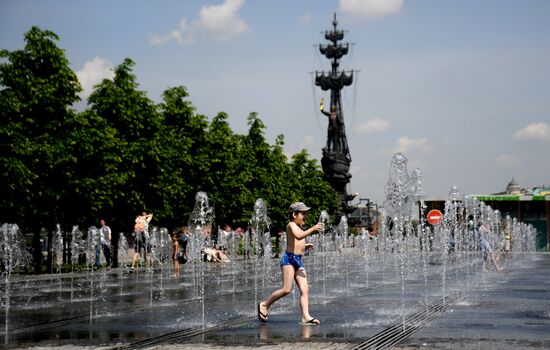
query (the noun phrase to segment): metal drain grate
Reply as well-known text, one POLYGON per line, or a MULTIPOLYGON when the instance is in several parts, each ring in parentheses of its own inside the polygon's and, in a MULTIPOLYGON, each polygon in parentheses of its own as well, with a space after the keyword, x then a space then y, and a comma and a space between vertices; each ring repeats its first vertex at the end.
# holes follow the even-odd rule
POLYGON ((446 297, 440 301, 425 308, 409 316, 405 319, 405 323, 401 322, 378 333, 362 343, 351 348, 350 350, 375 350, 388 349, 390 348, 420 329, 430 322, 438 317, 458 301, 471 293, 469 292, 464 292, 457 295, 446 297))

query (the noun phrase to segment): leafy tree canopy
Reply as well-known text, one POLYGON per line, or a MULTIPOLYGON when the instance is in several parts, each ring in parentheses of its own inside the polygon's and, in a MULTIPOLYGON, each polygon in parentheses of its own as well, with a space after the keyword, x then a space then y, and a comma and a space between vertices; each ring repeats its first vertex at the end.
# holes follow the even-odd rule
POLYGON ((94 88, 85 111, 76 112, 71 107, 77 100, 81 87, 62 50, 55 45, 59 38, 54 33, 34 27, 25 36, 26 45, 22 50, 0 51, 4 62, 0 64, 0 141, 3 151, 0 157, 3 190, 0 206, 3 222, 15 222, 25 229, 37 231, 43 226, 51 229, 59 222, 68 231, 73 224, 88 227, 103 218, 118 232, 130 232, 135 215, 144 210, 154 213, 154 225, 172 227, 186 224, 198 191, 207 192, 215 209, 217 225, 229 224, 246 226, 251 217, 256 198, 262 198, 266 203, 273 223, 272 232, 284 227, 288 218, 287 208, 292 201, 300 200, 315 208, 309 220, 315 221, 322 208, 333 213, 338 205, 336 194, 324 179, 319 163, 303 151, 288 159, 283 150, 284 137, 279 135, 272 145, 265 138, 266 125, 255 112, 248 116, 248 131, 245 135, 235 134, 228 122, 229 116, 222 111, 212 118, 197 114, 186 88, 181 85, 164 90, 161 103, 152 102, 140 88, 132 68, 136 65, 129 57, 114 69, 114 78, 104 80, 94 88))

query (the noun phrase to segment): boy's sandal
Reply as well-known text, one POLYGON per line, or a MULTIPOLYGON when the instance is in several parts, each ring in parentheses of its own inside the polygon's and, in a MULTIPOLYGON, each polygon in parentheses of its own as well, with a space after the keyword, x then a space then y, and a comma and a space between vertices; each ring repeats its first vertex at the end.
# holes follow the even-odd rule
POLYGON ((314 318, 311 319, 305 322, 300 322, 301 325, 308 326, 318 326, 320 325, 320 321, 318 319, 314 318))
POLYGON ((265 314, 261 312, 260 307, 260 303, 258 303, 257 306, 257 311, 258 319, 262 322, 267 322, 268 316, 265 314))

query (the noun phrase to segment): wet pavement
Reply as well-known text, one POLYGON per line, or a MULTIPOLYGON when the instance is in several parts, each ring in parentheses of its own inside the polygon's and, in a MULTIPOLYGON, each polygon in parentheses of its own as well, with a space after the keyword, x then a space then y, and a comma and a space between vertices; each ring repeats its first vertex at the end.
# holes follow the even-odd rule
POLYGON ((482 285, 478 292, 460 301, 452 308, 400 344, 404 346, 419 347, 426 346, 430 348, 453 349, 533 349, 550 349, 550 255, 546 253, 533 253, 510 265, 503 273, 487 275, 487 282, 482 285))
POLYGON ((310 312, 323 323, 316 327, 299 325, 299 294, 295 291, 272 306, 267 324, 260 323, 256 318, 256 304, 279 286, 280 272, 276 260, 240 261, 225 265, 208 263, 183 265, 181 278, 170 278, 170 269, 140 270, 132 274, 123 268, 60 275, 32 276, 26 279, 16 275, 10 282, 10 306, 3 318, 0 342, 7 349, 72 349, 76 348, 111 349, 139 348, 154 349, 247 349, 260 346, 264 349, 363 349, 371 348, 422 349, 529 349, 550 348, 550 255, 546 253, 519 253, 503 258, 504 272, 481 272, 480 257, 475 254, 460 256, 448 261, 434 256, 407 256, 405 260, 397 256, 377 256, 365 257, 348 252, 342 255, 338 253, 305 257, 310 283, 310 312))

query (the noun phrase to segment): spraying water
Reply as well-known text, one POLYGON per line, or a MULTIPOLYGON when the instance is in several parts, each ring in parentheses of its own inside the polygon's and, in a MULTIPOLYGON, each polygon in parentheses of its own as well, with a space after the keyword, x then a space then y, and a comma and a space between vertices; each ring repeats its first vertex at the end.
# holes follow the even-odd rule
POLYGON ((259 198, 255 202, 252 216, 249 222, 249 225, 252 231, 253 242, 255 249, 255 253, 256 257, 254 266, 255 274, 254 272, 255 288, 255 302, 257 305, 258 299, 258 284, 259 273, 263 272, 262 286, 265 287, 265 278, 267 278, 266 265, 271 256, 271 236, 269 230, 271 224, 271 220, 267 214, 267 207, 263 199, 259 198), (258 265, 260 260, 263 265, 261 271, 258 265))
POLYGON ((398 265, 399 277, 402 295, 401 302, 401 310, 403 325, 405 328, 405 280, 406 264, 411 261, 408 258, 408 245, 412 230, 411 223, 413 207, 421 193, 422 176, 420 170, 415 170, 409 177, 407 166, 408 160, 402 153, 396 153, 392 158, 390 164, 389 178, 385 188, 386 198, 384 205, 390 220, 390 244, 392 251, 396 250, 398 253, 394 262, 398 265))
POLYGON ((72 228, 70 245, 71 265, 71 302, 73 301, 74 293, 73 289, 74 277, 74 266, 78 264, 80 255, 83 253, 82 234, 77 225, 72 228))
POLYGON ((323 224, 323 228, 318 236, 319 238, 319 249, 322 254, 322 261, 323 291, 323 300, 326 300, 326 290, 327 268, 327 255, 328 247, 327 236, 326 234, 331 232, 332 230, 329 213, 325 210, 322 210, 319 218, 318 222, 323 224))
POLYGON ((11 280, 12 274, 17 266, 27 266, 29 263, 31 258, 25 248, 24 238, 17 225, 15 224, 2 224, 0 231, 0 254, 4 268, 2 275, 4 282, 3 304, 5 305, 5 316, 4 320, 5 338, 5 344, 8 344, 9 316, 11 280))
POLYGON ((193 274, 195 277, 195 284, 197 287, 196 293, 200 301, 202 320, 202 327, 205 328, 205 291, 204 268, 202 261, 202 256, 204 248, 212 245, 211 231, 215 216, 214 212, 214 208, 210 206, 208 195, 204 192, 198 192, 195 197, 195 206, 189 218, 189 225, 191 234, 188 247, 189 251, 189 258, 193 266, 193 274))

